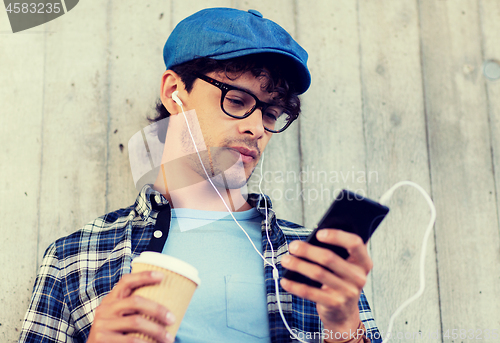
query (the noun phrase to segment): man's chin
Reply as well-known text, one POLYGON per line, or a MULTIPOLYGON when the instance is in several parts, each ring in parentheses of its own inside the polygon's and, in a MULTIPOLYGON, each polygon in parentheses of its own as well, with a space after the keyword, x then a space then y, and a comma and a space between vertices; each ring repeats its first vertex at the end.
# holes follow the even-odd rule
POLYGON ((216 174, 215 176, 211 178, 212 182, 219 188, 230 189, 240 189, 246 186, 250 176, 247 177, 244 168, 232 168, 216 174))

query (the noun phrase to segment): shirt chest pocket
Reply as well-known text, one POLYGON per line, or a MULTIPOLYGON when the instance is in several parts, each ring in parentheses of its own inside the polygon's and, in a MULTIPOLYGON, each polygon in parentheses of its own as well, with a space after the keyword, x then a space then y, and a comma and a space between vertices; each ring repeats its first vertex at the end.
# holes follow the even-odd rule
POLYGON ((234 329, 258 338, 265 338, 270 336, 265 286, 263 280, 260 281, 253 277, 242 274, 230 275, 225 276, 226 299, 227 317, 227 324, 228 328, 234 329))

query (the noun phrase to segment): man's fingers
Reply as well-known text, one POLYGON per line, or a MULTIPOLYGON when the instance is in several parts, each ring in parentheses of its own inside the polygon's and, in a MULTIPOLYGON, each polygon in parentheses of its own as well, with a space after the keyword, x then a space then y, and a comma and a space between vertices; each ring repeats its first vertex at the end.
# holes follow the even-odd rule
POLYGON ((336 229, 322 229, 317 232, 316 236, 319 241, 325 243, 342 247, 346 249, 349 253, 349 261, 357 264, 364 268, 367 273, 370 271, 373 265, 368 253, 367 248, 362 239, 357 234, 351 233, 336 229))
POLYGON ((165 326, 158 324, 139 315, 132 315, 130 316, 125 316, 122 321, 114 322, 116 326, 113 331, 119 331, 129 333, 141 333, 154 338, 160 342, 169 342, 169 343, 174 341, 173 336, 167 332, 165 326))
POLYGON ((96 335, 96 340, 99 342, 137 342, 143 342, 137 337, 129 336, 124 334, 131 333, 135 333, 144 334, 153 338, 159 342, 166 342, 170 343, 174 341, 173 336, 167 332, 166 327, 147 319, 140 315, 131 315, 123 317, 120 321, 112 320, 101 321, 96 329, 99 329, 100 333, 96 335))
POLYGON ((145 341, 135 337, 130 336, 123 333, 142 333, 154 338, 157 342, 173 342, 173 338, 166 330, 166 326, 171 325, 175 322, 175 318, 168 309, 152 300, 136 295, 131 295, 134 290, 140 287, 159 283, 163 278, 163 273, 145 272, 124 275, 109 294, 105 297, 100 305, 96 309, 94 321, 90 332, 89 341, 94 343, 99 342, 126 342, 137 343, 145 341))
POLYGON ((280 282, 282 287, 289 292, 298 296, 302 298, 307 299, 323 306, 340 307, 344 306, 349 300, 349 296, 352 296, 354 298, 358 296, 357 292, 350 294, 349 293, 337 290, 332 290, 326 291, 322 288, 317 288, 313 287, 297 282, 283 278, 280 282))
POLYGON ((337 229, 320 229, 316 234, 317 239, 322 242, 335 245, 341 246, 349 250, 355 248, 360 245, 364 245, 361 237, 356 234, 337 229))
MULTIPOLYGON (((290 244, 290 252, 295 256, 305 258, 327 268, 335 273, 339 277, 354 284, 358 287, 362 288, 366 282, 366 276, 369 270, 366 266, 372 261, 367 254, 366 257, 370 260, 364 262, 365 266, 361 266, 351 261, 347 261, 329 250, 324 248, 314 246, 305 242, 295 241, 290 244)), ((293 258, 289 260, 294 264, 289 266, 286 262, 282 263, 285 268, 297 271, 315 280, 335 288, 335 284, 332 278, 327 279, 325 275, 332 272, 303 260, 293 258), (318 280, 318 277, 322 277, 324 280, 318 280)))
POLYGON ((113 332, 103 332, 96 334, 96 338, 91 338, 93 339, 92 343, 149 343, 148 341, 132 336, 125 336, 125 335, 113 332))
POLYGON ((308 277, 313 280, 317 281, 328 286, 332 288, 339 289, 345 288, 341 279, 337 276, 326 269, 316 264, 305 261, 300 258, 290 255, 282 257, 282 265, 286 268, 293 271, 297 272, 308 277))
POLYGON ((120 301, 113 303, 111 310, 114 316, 125 316, 133 314, 142 314, 151 318, 164 325, 172 325, 175 321, 175 315, 166 308, 158 303, 143 297, 136 295, 134 295, 120 301))
POLYGON ((144 286, 149 285, 160 283, 164 276, 161 272, 156 272, 146 271, 139 273, 133 273, 124 275, 119 282, 118 282, 110 293, 112 299, 122 299, 126 298, 131 295, 134 289, 144 286))

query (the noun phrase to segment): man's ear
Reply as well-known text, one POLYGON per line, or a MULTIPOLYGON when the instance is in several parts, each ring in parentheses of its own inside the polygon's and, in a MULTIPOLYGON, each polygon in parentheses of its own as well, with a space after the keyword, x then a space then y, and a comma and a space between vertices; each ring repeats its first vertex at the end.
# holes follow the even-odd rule
POLYGON ((162 76, 161 87, 161 100, 164 106, 171 115, 177 114, 181 112, 181 108, 172 98, 172 93, 175 91, 179 91, 179 97, 184 98, 182 94, 186 93, 185 86, 183 82, 178 74, 171 70, 166 70, 162 76))

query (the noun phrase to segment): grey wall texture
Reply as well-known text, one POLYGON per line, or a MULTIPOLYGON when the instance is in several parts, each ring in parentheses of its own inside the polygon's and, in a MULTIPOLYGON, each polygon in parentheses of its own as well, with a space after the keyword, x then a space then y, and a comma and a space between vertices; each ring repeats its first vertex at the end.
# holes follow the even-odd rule
MULTIPOLYGON (((264 189, 273 199, 279 217, 313 227, 339 190, 345 187, 376 199, 399 180, 411 180, 423 186, 435 201, 438 218, 427 249, 425 280, 428 288, 418 302, 407 308, 395 322, 394 333, 435 333, 435 337, 424 341, 449 341, 453 330, 500 330, 500 248, 498 184, 500 179, 500 82, 482 75, 485 61, 500 61, 500 2, 496 0, 412 0, 390 1, 349 0, 241 1, 234 0, 80 1, 72 10, 48 23, 13 34, 6 12, 0 9, 0 208, 1 226, 0 255, 0 342, 16 342, 43 253, 51 242, 78 229, 89 221, 109 211, 132 205, 136 195, 128 158, 127 143, 134 134, 147 125, 146 116, 153 114, 153 105, 159 94, 163 70, 162 45, 178 21, 202 8, 218 6, 257 10, 289 31, 309 51, 312 86, 302 98, 302 118, 283 134, 273 136, 266 152, 264 189)), ((374 264, 366 290, 379 328, 386 331, 391 312, 418 289, 418 261, 422 239, 429 217, 429 208, 416 190, 404 187, 396 192, 391 202, 391 214, 372 238, 369 248, 374 264)), ((413 336, 398 341, 423 341, 413 336)))

